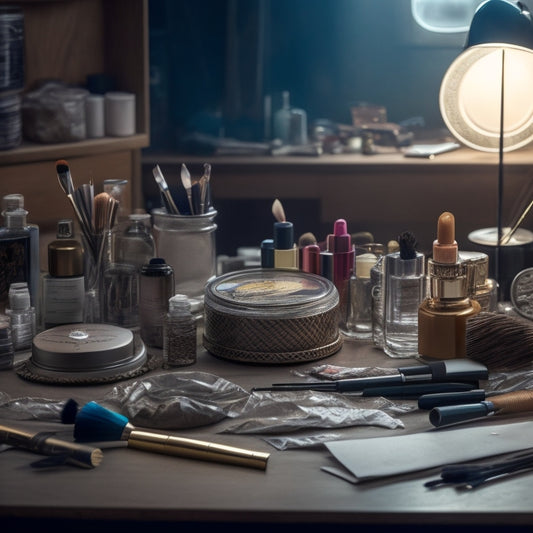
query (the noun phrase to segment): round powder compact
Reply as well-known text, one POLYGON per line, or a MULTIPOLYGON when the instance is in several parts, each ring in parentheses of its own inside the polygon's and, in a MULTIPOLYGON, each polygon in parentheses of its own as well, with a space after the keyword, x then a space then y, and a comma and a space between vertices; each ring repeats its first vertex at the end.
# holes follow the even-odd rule
POLYGON ((38 381, 66 383, 79 383, 102 382, 123 379, 137 374, 147 364, 147 352, 142 340, 133 334, 131 330, 112 325, 96 323, 97 324, 82 324, 62 325, 44 331, 36 335, 33 340, 31 356, 18 371, 21 376, 38 381))
POLYGON ((260 364, 289 364, 317 360, 333 354, 342 347, 342 338, 339 331, 339 295, 333 283, 324 277, 295 270, 271 269, 247 269, 223 275, 209 282, 206 287, 204 303, 205 322, 203 344, 210 353, 218 357, 238 362, 260 364))

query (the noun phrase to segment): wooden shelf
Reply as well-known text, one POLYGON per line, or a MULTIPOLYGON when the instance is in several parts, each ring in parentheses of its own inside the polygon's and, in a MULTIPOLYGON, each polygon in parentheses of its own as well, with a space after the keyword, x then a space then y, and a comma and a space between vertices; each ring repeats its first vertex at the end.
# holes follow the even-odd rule
MULTIPOLYGON (((136 134, 128 137, 107 137, 70 143, 41 144, 24 141, 19 147, 0 152, 0 180, 3 194, 18 192, 24 195, 32 223, 54 227, 59 213, 49 208, 48 216, 41 205, 54 205, 56 191, 54 187, 49 194, 42 190, 39 183, 45 174, 53 174, 53 163, 58 159, 68 159, 78 171, 79 183, 90 178, 99 186, 105 178, 114 178, 118 172, 131 183, 130 208, 142 206, 140 151, 150 144, 149 113, 148 0, 54 0, 46 1, 24 0, 16 3, 22 8, 24 16, 25 53, 24 61, 25 83, 23 94, 43 80, 60 80, 72 86, 85 86, 89 75, 104 74, 114 81, 114 90, 130 92, 136 94, 136 134), (35 196, 35 191, 45 192, 44 198, 35 196)), ((0 0, 0 4, 12 4, 12 1, 0 0)))

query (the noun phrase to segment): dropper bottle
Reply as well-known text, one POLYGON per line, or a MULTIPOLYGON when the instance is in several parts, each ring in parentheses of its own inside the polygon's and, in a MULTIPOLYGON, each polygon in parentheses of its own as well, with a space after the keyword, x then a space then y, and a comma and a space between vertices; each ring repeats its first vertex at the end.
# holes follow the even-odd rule
POLYGON ((480 312, 480 306, 478 302, 468 298, 468 282, 470 275, 471 263, 459 260, 458 247, 455 237, 455 218, 451 212, 443 212, 438 219, 437 238, 434 242, 432 258, 428 260, 429 295, 420 305, 418 313, 418 355, 439 359, 466 358, 466 325, 468 318, 474 316, 480 312))

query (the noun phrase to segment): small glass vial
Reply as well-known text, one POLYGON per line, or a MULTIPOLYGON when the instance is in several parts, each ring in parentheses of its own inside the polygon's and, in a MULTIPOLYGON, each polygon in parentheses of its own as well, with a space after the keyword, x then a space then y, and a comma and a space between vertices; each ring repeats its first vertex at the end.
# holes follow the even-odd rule
POLYGON ((36 333, 36 316, 34 307, 31 305, 29 289, 27 282, 19 282, 10 284, 9 293, 9 308, 6 309, 6 314, 10 318, 13 343, 14 350, 17 351, 31 348, 33 338, 36 333))
POLYGON ((12 369, 14 360, 14 348, 11 330, 11 325, 9 317, 1 313, 0 318, 0 370, 12 369))
POLYGON ((168 302, 168 311, 164 325, 164 345, 163 349, 164 365, 168 367, 183 366, 195 364, 197 356, 197 330, 196 321, 191 311, 191 304, 186 295, 178 294, 170 298, 168 302))

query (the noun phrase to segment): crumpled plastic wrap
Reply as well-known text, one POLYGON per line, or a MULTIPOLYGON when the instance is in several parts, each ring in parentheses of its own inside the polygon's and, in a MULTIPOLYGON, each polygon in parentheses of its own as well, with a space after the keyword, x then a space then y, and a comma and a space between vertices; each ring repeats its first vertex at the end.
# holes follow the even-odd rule
POLYGON ((55 400, 44 398, 36 398, 28 397, 12 398, 6 393, 0 391, 0 418, 15 420, 27 420, 31 419, 40 420, 56 421, 60 420, 63 409, 67 400, 55 400))
POLYGON ((103 406, 125 415, 134 426, 159 429, 193 428, 215 423, 225 418, 238 416, 241 408, 247 403, 249 393, 239 386, 213 374, 192 371, 184 372, 161 373, 155 376, 142 379, 126 385, 117 385, 100 402, 103 406))
POLYGON ((305 370, 296 369, 291 372, 295 376, 311 378, 316 378, 331 381, 342 379, 350 379, 368 377, 391 375, 398 374, 398 368, 369 367, 349 367, 327 364, 322 364, 305 370))
MULTIPOLYGON (((209 373, 192 371, 162 373, 128 383, 116 385, 102 398, 94 400, 109 409, 125 416, 135 427, 158 429, 183 429, 203 426, 220 422, 228 418, 237 420, 236 424, 220 431, 227 433, 283 433, 312 428, 338 428, 362 425, 371 425, 394 429, 403 426, 403 422, 393 416, 405 413, 417 408, 415 402, 398 403, 381 397, 365 397, 315 391, 295 391, 251 394, 241 387, 223 378, 209 373)), ((43 398, 9 398, 6 394, 0 393, 0 417, 15 419, 59 420, 67 400, 51 400, 43 398)))
POLYGON ((389 408, 406 412, 418 407, 406 405, 403 410, 395 404, 383 398, 369 398, 316 391, 296 391, 253 393, 235 424, 223 429, 220 433, 257 434, 265 434, 296 431, 300 429, 319 428, 338 428, 365 425, 371 425, 392 429, 404 427, 402 421, 389 415, 384 409, 389 408))

